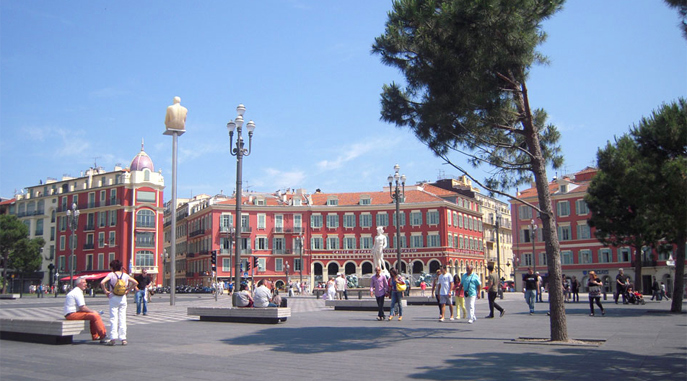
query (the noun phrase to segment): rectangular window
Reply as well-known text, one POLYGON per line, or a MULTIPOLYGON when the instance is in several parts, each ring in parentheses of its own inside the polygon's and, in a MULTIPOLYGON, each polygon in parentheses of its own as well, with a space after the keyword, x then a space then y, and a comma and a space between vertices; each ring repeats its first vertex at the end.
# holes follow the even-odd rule
POLYGON ((363 213, 365 214, 360 214, 359 219, 360 223, 360 227, 364 228, 368 228, 372 226, 372 215, 369 213, 363 213))
POLYGON ((439 212, 437 211, 428 211, 427 214, 427 224, 430 225, 438 225, 440 221, 439 220, 439 212))
POLYGON ((566 217, 570 215, 570 210, 569 201, 559 201, 557 204, 557 215, 560 217, 566 217))
POLYGON ((376 218, 376 226, 380 226, 384 227, 389 226, 388 214, 385 212, 383 213, 377 213, 376 218))
POLYGON ((233 226, 233 215, 229 214, 222 214, 220 217, 220 232, 228 232, 230 231, 232 226, 233 226))
POLYGON ((108 211, 110 226, 116 226, 117 216, 117 211, 115 210, 108 211))
POLYGON ((571 227, 569 226, 559 226, 558 229, 559 240, 562 241, 572 240, 571 231, 571 227))
POLYGON ((453 236, 452 234, 448 234, 447 239, 448 237, 448 247, 453 247, 453 236))
POLYGON ((225 272, 230 272, 231 270, 231 258, 229 257, 226 257, 222 258, 222 271, 225 272))
POLYGON ((612 262, 612 250, 608 248, 601 248, 603 249, 599 249, 599 263, 608 263, 612 262))
POLYGON ((372 237, 368 236, 365 236, 360 238, 360 243, 361 249, 371 249, 373 246, 373 241, 372 237))
POLYGON ((297 233, 301 233, 302 231, 302 216, 299 214, 295 214, 293 217, 293 226, 296 234, 297 233))
POLYGON ((422 248, 423 246, 423 239, 422 235, 412 235, 411 238, 411 248, 422 248))
POLYGON ((136 198, 137 202, 155 202, 155 192, 145 191, 137 191, 136 194, 136 198))
POLYGON ((577 225, 577 239, 589 239, 591 238, 590 231, 590 227, 586 224, 582 224, 584 225, 577 225))
POLYGON ((420 212, 411 212, 410 216, 410 220, 411 226, 421 226, 423 221, 422 220, 422 213, 420 212))
POLYGON ((92 271, 93 269, 93 256, 92 254, 88 254, 86 257, 86 271, 92 271))
POLYGON ((278 272, 282 272, 283 270, 283 259, 281 258, 276 258, 275 261, 275 271, 278 272))
POLYGON ((302 269, 302 264, 300 258, 294 258, 294 271, 301 271, 302 269))
POLYGON ((105 233, 103 232, 99 232, 98 235, 98 247, 100 248, 104 247, 105 243, 105 233))
MULTIPOLYGON (((395 237, 394 235, 394 240, 398 240, 400 238, 400 247, 403 248, 407 248, 407 244, 406 237, 405 235, 401 235, 400 237, 397 235, 395 237)), ((394 247, 399 247, 399 245, 397 241, 396 244, 394 247)))
POLYGON ((97 264, 98 268, 96 269, 101 270, 105 269, 104 262, 104 255, 105 254, 102 253, 98 254, 98 262, 97 264))
POLYGON ((447 225, 450 226, 452 225, 452 211, 448 210, 450 211, 447 211, 447 225))
POLYGON ((356 224, 356 219, 354 214, 345 214, 343 217, 344 227, 347 228, 355 228, 356 224))
POLYGON ((283 229, 284 225, 283 224, 284 220, 283 215, 275 215, 274 218, 275 227, 274 230, 275 233, 283 233, 284 230, 283 229))
POLYGON ((102 211, 98 213, 99 225, 99 227, 105 227, 107 223, 107 213, 103 211, 102 211))
POLYGON ((561 258, 562 264, 573 264, 573 252, 568 250, 563 250, 565 251, 561 251, 561 258))
POLYGON ((454 226, 456 226, 456 222, 459 228, 463 228, 463 215, 460 213, 455 213, 454 211, 454 226))
POLYGON ((259 250, 268 250, 268 238, 266 237, 257 237, 256 240, 256 249, 259 250))
POLYGON ((330 250, 336 250, 340 249, 339 242, 339 238, 337 237, 328 237, 327 240, 327 249, 330 250))
POLYGON ((352 250, 356 249, 356 238, 354 237, 344 237, 344 242, 343 240, 344 246, 343 248, 347 250, 352 250))
POLYGON ((285 241, 283 237, 274 237, 273 240, 273 253, 276 254, 284 254, 285 252, 285 241))
POLYGON ((59 259, 58 263, 58 267, 60 272, 64 272, 66 268, 66 257, 64 256, 60 256, 59 259))
POLYGON ((322 250, 323 248, 323 238, 321 237, 312 237, 311 240, 311 249, 314 250, 322 250))
POLYGON ((546 266, 547 264, 547 257, 545 252, 541 253, 539 253, 539 264, 542 266, 546 266))
POLYGON ((579 215, 585 215, 589 213, 589 210, 586 202, 582 199, 576 201, 576 214, 579 215))
POLYGON ((524 254, 523 255, 523 266, 530 267, 534 266, 533 255, 532 253, 526 253, 524 254))
POLYGON ((428 236, 428 247, 440 247, 440 235, 437 233, 430 233, 428 236))
POLYGON ((311 216, 311 227, 315 229, 318 229, 322 227, 323 221, 322 215, 318 214, 314 214, 312 215, 311 216))
POLYGON ((65 250, 65 236, 60 236, 59 242, 60 250, 63 251, 65 250))
POLYGON ((265 258, 258 258, 258 268, 255 270, 262 272, 266 270, 266 262, 265 258))
POLYGON ((592 262, 592 251, 587 249, 583 250, 580 250, 578 253, 579 259, 579 263, 582 264, 591 264, 592 262))
POLYGON ((327 228, 330 229, 335 229, 339 227, 339 216, 336 214, 328 214, 327 217, 327 228))
MULTIPOLYGON (((399 217, 400 226, 402 227, 406 225, 405 216, 405 212, 401 211, 399 217)), ((396 214, 394 211, 393 216, 393 226, 396 226, 396 214)))
POLYGON ((518 208, 518 215, 520 220, 528 220, 532 219, 532 208, 526 205, 520 205, 518 208))
POLYGON ((630 249, 628 248, 620 248, 618 252, 618 262, 630 262, 630 249))
POLYGON ((115 232, 109 232, 108 246, 109 245, 111 247, 115 246, 115 232))

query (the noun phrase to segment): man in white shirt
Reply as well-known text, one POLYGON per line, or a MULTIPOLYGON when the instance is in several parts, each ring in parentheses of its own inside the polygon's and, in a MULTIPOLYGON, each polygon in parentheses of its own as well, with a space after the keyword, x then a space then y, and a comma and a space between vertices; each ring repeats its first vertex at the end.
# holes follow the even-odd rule
POLYGON ((341 300, 345 298, 347 301, 346 284, 346 279, 344 275, 345 274, 340 274, 340 276, 336 278, 335 282, 335 286, 339 300, 341 300))
POLYGON ((258 282, 258 286, 255 290, 253 296, 254 303, 254 307, 258 308, 273 307, 278 307, 277 305, 271 302, 272 294, 270 290, 266 285, 265 279, 258 282))
POLYGON ((100 340, 103 344, 106 340, 107 332, 99 313, 88 308, 85 304, 85 300, 83 292, 87 287, 87 283, 84 277, 79 277, 76 281, 76 287, 67 294, 64 304, 63 312, 66 320, 86 320, 90 321, 90 330, 93 340, 100 340))
POLYGON ((451 300, 451 293, 452 289, 453 279, 451 274, 447 272, 446 266, 442 266, 441 270, 441 274, 437 281, 439 288, 439 299, 441 311, 441 316, 440 321, 443 322, 444 318, 445 306, 448 305, 450 313, 450 320, 453 321, 454 320, 452 303, 451 300))

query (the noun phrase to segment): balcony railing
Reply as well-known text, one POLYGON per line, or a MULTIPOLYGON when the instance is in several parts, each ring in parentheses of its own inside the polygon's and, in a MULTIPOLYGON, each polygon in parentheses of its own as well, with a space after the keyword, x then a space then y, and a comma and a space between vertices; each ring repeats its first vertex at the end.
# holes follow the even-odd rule
POLYGON ((90 250, 94 249, 94 243, 86 243, 83 245, 83 249, 86 250, 90 250))
MULTIPOLYGON (((657 261, 655 260, 642 260, 641 262, 641 266, 644 267, 653 267, 657 266, 657 261)), ((634 267, 636 263, 636 261, 632 261, 631 264, 632 267, 634 267)))

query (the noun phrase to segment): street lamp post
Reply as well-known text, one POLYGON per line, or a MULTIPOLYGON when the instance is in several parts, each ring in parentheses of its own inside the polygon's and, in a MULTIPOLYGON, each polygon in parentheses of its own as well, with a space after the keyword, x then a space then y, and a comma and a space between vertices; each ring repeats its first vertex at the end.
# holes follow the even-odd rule
POLYGON ((74 288, 73 287, 73 278, 74 256, 74 248, 75 246, 74 241, 74 237, 75 233, 78 228, 78 219, 80 212, 77 207, 76 203, 73 203, 71 209, 67 210, 68 224, 71 232, 70 241, 71 254, 68 263, 70 278, 70 289, 74 288))
POLYGON ((503 297, 503 289, 501 285, 501 281, 502 275, 501 276, 500 257, 500 224, 501 214, 497 212, 495 215, 496 239, 497 258, 498 280, 498 294, 501 300, 503 297))
POLYGON ((161 283, 163 288, 165 287, 165 277, 167 260, 168 254, 166 249, 163 249, 163 251, 161 254, 160 253, 163 264, 161 279, 161 283))
MULTIPOLYGON (((233 146, 233 137, 235 129, 237 134, 236 146, 230 150, 231 155, 237 157, 236 188, 235 245, 235 285, 234 283, 235 291, 239 289, 241 282, 241 278, 240 265, 241 261, 240 244, 242 218, 241 217, 242 191, 242 162, 244 156, 249 156, 251 152, 253 132, 256 126, 252 120, 246 124, 246 129, 248 130, 249 142, 248 150, 244 148, 244 142, 242 134, 243 118, 246 109, 244 105, 240 104, 237 108, 237 115, 236 119, 227 123, 227 128, 229 132, 230 142, 230 147, 233 146)), ((233 305, 237 307, 237 302, 236 297, 239 293, 234 293, 235 297, 232 298, 233 305)))
POLYGON ((401 261, 400 218, 400 204, 401 200, 404 196, 406 176, 399 174, 400 167, 397 163, 394 167, 394 175, 388 176, 389 187, 390 195, 395 202, 396 206, 396 238, 397 260, 397 269, 399 274, 402 274, 401 261), (393 192, 392 190, 392 186, 394 186, 393 192), (395 181, 394 185, 391 184, 395 181))
POLYGON ((303 236, 299 234, 296 238, 296 242, 298 243, 300 258, 300 264, 299 271, 300 275, 299 284, 299 288, 303 283, 303 236))
POLYGON ((170 135, 173 137, 172 154, 172 183, 171 188, 172 192, 171 205, 171 226, 170 259, 170 305, 175 306, 176 270, 176 232, 177 218, 176 214, 177 202, 177 163, 178 137, 186 132, 185 128, 187 109, 180 105, 180 97, 174 97, 173 101, 173 105, 167 107, 165 122, 166 129, 163 135, 170 135))
POLYGON ((537 226, 534 219, 531 219, 532 237, 531 236, 532 243, 532 247, 533 251, 532 252, 532 263, 536 263, 536 259, 535 246, 536 236, 537 226))

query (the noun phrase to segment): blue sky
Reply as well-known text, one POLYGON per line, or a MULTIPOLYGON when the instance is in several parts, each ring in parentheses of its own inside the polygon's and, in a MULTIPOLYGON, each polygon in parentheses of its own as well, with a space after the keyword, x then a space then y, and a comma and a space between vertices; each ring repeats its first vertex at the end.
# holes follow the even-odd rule
MULTIPOLYGON (((77 176, 95 163, 111 171, 118 162, 127 167, 145 138, 145 149, 168 183, 165 199, 171 198, 171 138, 163 135, 165 109, 176 95, 189 110, 186 134, 179 138, 178 197, 234 192, 236 161, 231 155, 226 123, 236 117, 236 106, 242 102, 247 109, 245 117, 257 123, 252 154, 244 160, 244 187, 257 192, 289 188, 342 192, 381 190, 397 162, 410 183, 460 175, 437 158, 408 131, 379 121, 381 85, 401 79, 400 74, 369 53, 374 39, 382 33, 392 1, 331 1, 279 0, 247 2, 233 1, 0 1, 0 197, 12 197, 15 191, 64 174, 77 176)), ((666 102, 685 96, 687 89, 687 42, 678 30, 678 14, 661 1, 575 0, 543 25, 549 37, 540 50, 550 58, 551 65, 533 68, 528 86, 532 106, 545 108, 562 133, 561 143, 566 160, 564 172, 570 173, 594 164, 597 149, 666 102)), ((466 160, 457 156, 452 158, 462 165, 466 160)))

